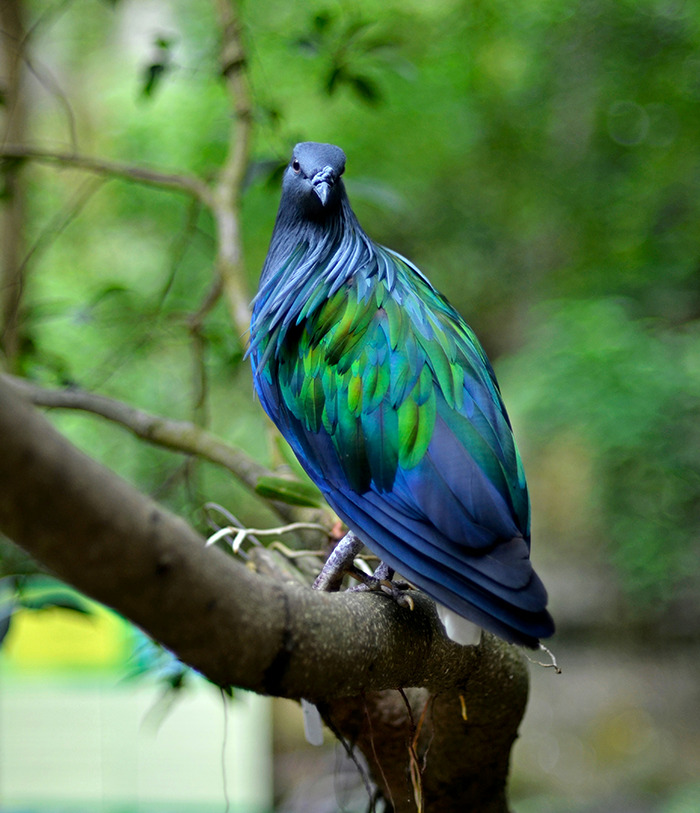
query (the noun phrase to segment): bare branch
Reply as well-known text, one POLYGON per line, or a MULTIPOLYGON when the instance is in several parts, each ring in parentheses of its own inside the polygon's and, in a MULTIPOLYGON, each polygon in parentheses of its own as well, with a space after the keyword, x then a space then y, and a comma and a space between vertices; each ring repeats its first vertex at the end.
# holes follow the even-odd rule
POLYGON ((217 0, 219 17, 223 33, 221 57, 222 70, 236 119, 236 127, 231 129, 228 154, 219 176, 220 185, 236 202, 240 195, 248 163, 253 115, 252 101, 247 76, 247 62, 242 35, 242 27, 235 0, 217 0))
POLYGON ((0 147, 0 157, 18 159, 24 159, 78 169, 105 176, 127 180, 192 196, 200 200, 206 205, 211 205, 211 194, 208 186, 203 180, 194 175, 160 172, 160 171, 121 162, 86 156, 70 152, 64 152, 18 144, 5 144, 0 147))
POLYGON ((253 117, 252 112, 252 103, 247 76, 245 51, 242 36, 242 26, 239 18, 235 0, 216 0, 222 33, 221 59, 222 72, 235 114, 229 137, 228 152, 213 192, 211 206, 217 224, 218 240, 217 269, 222 281, 224 294, 231 319, 241 338, 247 334, 250 320, 249 297, 244 283, 245 273, 240 224, 240 205, 243 183, 249 159, 253 117))

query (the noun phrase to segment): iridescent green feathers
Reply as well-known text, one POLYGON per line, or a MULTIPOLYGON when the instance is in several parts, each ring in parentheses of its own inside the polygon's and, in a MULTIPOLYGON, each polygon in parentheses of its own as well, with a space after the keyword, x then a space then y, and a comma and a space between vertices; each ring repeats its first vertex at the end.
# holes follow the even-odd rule
MULTIPOLYGON (((294 319, 283 320, 271 330, 261 323, 256 353, 266 360, 259 373, 278 385, 284 406, 308 433, 327 432, 339 457, 348 486, 361 493, 373 485, 381 492, 391 491, 398 467, 411 470, 424 458, 433 436, 438 410, 495 486, 508 495, 526 533, 528 508, 524 475, 491 366, 471 329, 410 262, 383 247, 374 245, 365 263, 329 296, 329 285, 321 267, 303 288, 302 306, 294 319)), ((284 273, 294 275, 293 260, 302 263, 306 253, 295 249, 284 273)))

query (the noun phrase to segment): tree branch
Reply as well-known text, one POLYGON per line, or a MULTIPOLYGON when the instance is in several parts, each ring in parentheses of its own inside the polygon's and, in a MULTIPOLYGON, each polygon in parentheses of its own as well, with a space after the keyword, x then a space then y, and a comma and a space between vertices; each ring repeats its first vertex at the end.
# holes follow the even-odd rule
POLYGON ((160 171, 116 161, 90 157, 70 152, 53 151, 47 149, 18 144, 5 144, 0 147, 0 157, 19 160, 30 160, 83 170, 99 175, 122 179, 189 195, 200 200, 206 205, 211 205, 211 191, 203 180, 193 175, 160 172, 160 171))
POLYGON ((224 294, 232 321, 241 338, 247 334, 250 322, 249 297, 244 282, 245 272, 240 224, 240 202, 245 174, 248 166, 253 118, 253 107, 247 78, 245 50, 242 35, 242 26, 238 14, 235 0, 216 0, 222 34, 221 57, 222 73, 236 117, 231 127, 227 155, 213 190, 211 206, 217 226, 218 239, 217 269, 222 281, 224 294))
MULTIPOLYGON (((9 369, 18 369, 22 340, 20 314, 24 285, 24 270, 21 256, 23 251, 25 218, 25 191, 19 166, 12 166, 7 168, 2 177, 2 210, 0 220, 0 245, 2 249, 0 259, 0 344, 9 369)), ((0 141, 0 145, 9 140, 19 140, 26 137, 27 121, 27 108, 22 91, 23 80, 22 61, 24 50, 24 28, 22 4, 16 0, 7 0, 0 4, 0 75, 5 79, 4 86, 0 88, 3 96, 4 126, 0 141)))
POLYGON ((432 602, 417 592, 415 610, 402 609, 384 596, 359 593, 320 593, 294 582, 279 583, 269 576, 254 573, 217 549, 204 549, 204 540, 182 521, 74 447, 2 379, 0 383, 0 432, 4 446, 0 461, 0 529, 65 580, 131 618, 216 683, 293 697, 327 698, 402 685, 426 685, 436 692, 450 688, 474 667, 477 657, 472 649, 456 646, 443 636, 432 602))
POLYGON ((362 751, 385 798, 392 800, 394 813, 414 813, 418 810, 440 813, 475 810, 479 813, 503 813, 508 810, 506 790, 510 754, 527 698, 527 678, 517 651, 504 645, 489 649, 496 639, 490 639, 477 650, 479 655, 462 687, 434 694, 424 688, 407 690, 402 694, 392 690, 368 693, 361 697, 334 699, 322 708, 328 723, 362 751))

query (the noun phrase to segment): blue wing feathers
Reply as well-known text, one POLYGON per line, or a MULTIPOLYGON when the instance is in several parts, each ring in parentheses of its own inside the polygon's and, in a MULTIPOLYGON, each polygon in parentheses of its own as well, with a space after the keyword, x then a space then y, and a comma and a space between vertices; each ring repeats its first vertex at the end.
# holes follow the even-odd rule
POLYGON ((326 495, 329 502, 339 515, 353 517, 347 524, 357 533, 369 536, 381 558, 412 582, 423 585, 427 592, 440 602, 490 629, 495 629, 488 619, 495 619, 498 623, 498 631, 506 640, 532 643, 533 639, 547 635, 549 626, 541 617, 541 607, 547 596, 540 581, 529 564, 529 559, 524 560, 526 566, 516 579, 512 578, 513 569, 520 570, 515 561, 510 568, 502 567, 492 558, 470 559, 468 564, 457 556, 452 558, 440 539, 432 539, 415 520, 403 520, 397 534, 392 532, 396 513, 386 501, 369 500, 367 504, 356 504, 356 495, 333 492, 326 495), (525 585, 514 589, 497 580, 510 570, 512 584, 525 585), (516 633, 523 627, 535 627, 523 636, 516 633), (475 619, 473 610, 478 610, 481 616, 475 619), (529 623, 523 624, 523 613, 529 623))

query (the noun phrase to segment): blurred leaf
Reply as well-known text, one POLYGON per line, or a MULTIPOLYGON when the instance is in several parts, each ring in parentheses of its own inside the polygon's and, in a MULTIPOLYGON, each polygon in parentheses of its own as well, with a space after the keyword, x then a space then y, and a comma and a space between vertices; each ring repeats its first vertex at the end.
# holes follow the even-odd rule
POLYGON ((171 69, 172 65, 171 48, 173 44, 173 39, 169 37, 159 34, 154 39, 153 44, 156 55, 150 64, 146 66, 142 83, 141 95, 146 98, 152 97, 164 77, 171 69))
POLYGON ((310 507, 320 507, 323 503, 323 499, 317 488, 312 484, 271 476, 263 476, 258 479, 255 490, 260 496, 292 505, 310 507))
POLYGON ((313 28, 320 34, 327 30, 333 19, 333 15, 330 11, 326 10, 315 14, 312 19, 313 28))
POLYGON ((381 99, 381 94, 376 83, 370 77, 358 75, 352 75, 348 77, 348 81, 360 97, 371 104, 377 104, 381 99))
POLYGON ((305 36, 303 36, 296 39, 295 43, 297 47, 301 52, 310 57, 315 57, 319 53, 320 45, 316 38, 305 36))
MULTIPOLYGON (((374 26, 374 22, 359 18, 349 21, 340 35, 340 41, 343 46, 346 47, 359 39, 361 34, 374 26)), ((366 45, 360 50, 367 50, 366 45)))
POLYGON ((9 606, 4 607, 0 605, 0 649, 9 632, 13 615, 13 608, 9 606))
POLYGON ((332 95, 335 91, 339 83, 343 81, 346 77, 346 72, 344 66, 336 64, 332 66, 327 75, 324 86, 328 95, 332 95))
POLYGON ((19 601, 19 605, 24 609, 38 611, 57 608, 71 611, 86 615, 92 615, 92 611, 88 604, 78 595, 74 591, 64 590, 44 593, 35 597, 22 596, 19 601))
POLYGON ((146 68, 141 92, 144 97, 149 98, 153 95, 158 85, 165 74, 168 68, 167 64, 162 62, 157 62, 150 65, 146 68))
POLYGON ((129 288, 125 285, 118 282, 110 282, 96 291, 90 301, 90 306, 94 306, 106 298, 115 295, 128 295, 130 292, 129 288))
POLYGON ((0 579, 0 648, 9 631, 13 615, 16 608, 15 593, 15 587, 16 581, 13 577, 0 579))

